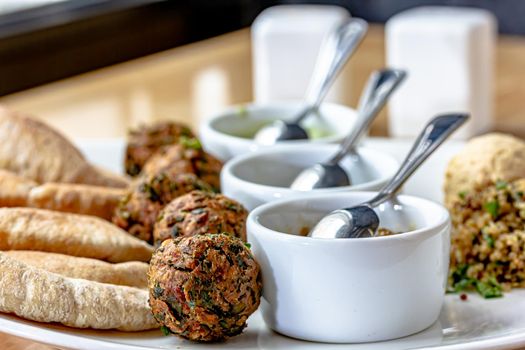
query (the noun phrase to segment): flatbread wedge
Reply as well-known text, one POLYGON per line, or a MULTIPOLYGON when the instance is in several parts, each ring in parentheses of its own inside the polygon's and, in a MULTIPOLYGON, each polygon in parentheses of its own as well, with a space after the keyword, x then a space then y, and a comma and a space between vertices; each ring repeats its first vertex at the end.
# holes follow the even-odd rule
POLYGON ((40 183, 51 182, 78 183, 112 187, 126 187, 130 184, 126 177, 101 170, 90 164, 75 146, 61 134, 47 125, 33 118, 0 107, 0 158, 0 168, 14 172, 23 177, 40 183))
POLYGON ((34 181, 22 177, 12 172, 6 170, 0 169, 0 207, 27 206, 27 199, 32 188, 36 187, 38 184, 34 181))
POLYGON ((149 261, 154 248, 142 240, 132 236, 116 226, 102 219, 93 216, 65 213, 41 209, 29 208, 0 208, 0 250, 32 250, 52 252, 75 256, 105 260, 111 262, 140 261, 149 261))
POLYGON ((119 202, 127 193, 125 189, 78 184, 53 183, 48 183, 32 188, 29 192, 27 200, 27 206, 38 208, 95 216, 111 221, 114 210, 119 202))
POLYGON ((65 277, 40 269, 32 267, 0 253, 0 311, 15 314, 20 317, 39 322, 55 322, 76 328, 115 329, 125 331, 138 331, 157 328, 157 324, 153 317, 148 304, 148 292, 141 289, 123 286, 119 286, 65 277))
POLYGON ((16 251, 12 250, 3 252, 8 256, 28 265, 67 277, 84 279, 104 283, 119 285, 124 285, 139 288, 147 288, 147 273, 149 265, 146 263, 137 261, 118 263, 114 264, 94 259, 70 256, 61 254, 36 251, 16 251))

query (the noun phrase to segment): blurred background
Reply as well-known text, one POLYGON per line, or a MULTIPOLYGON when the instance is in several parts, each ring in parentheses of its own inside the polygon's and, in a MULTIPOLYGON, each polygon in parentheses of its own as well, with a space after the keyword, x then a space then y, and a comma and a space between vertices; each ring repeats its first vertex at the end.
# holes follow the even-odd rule
MULTIPOLYGON (((40 117, 71 137, 84 138, 107 138, 124 136, 129 127, 145 122, 161 119, 185 121, 195 127, 202 119, 219 112, 229 105, 249 102, 254 99, 254 85, 251 26, 255 18, 268 7, 286 4, 312 4, 337 5, 349 11, 352 16, 364 18, 371 23, 369 33, 339 79, 342 91, 337 97, 337 101, 355 107, 360 91, 370 72, 385 65, 385 22, 398 13, 421 5, 482 8, 493 14, 497 21, 498 36, 494 48, 494 68, 493 82, 490 87, 494 104, 491 128, 525 137, 525 0, 348 0, 318 1, 220 0, 177 0, 169 1, 147 0, 0 0, 0 104, 40 117)), ((372 128, 372 135, 385 136, 390 134, 384 111, 372 128)))

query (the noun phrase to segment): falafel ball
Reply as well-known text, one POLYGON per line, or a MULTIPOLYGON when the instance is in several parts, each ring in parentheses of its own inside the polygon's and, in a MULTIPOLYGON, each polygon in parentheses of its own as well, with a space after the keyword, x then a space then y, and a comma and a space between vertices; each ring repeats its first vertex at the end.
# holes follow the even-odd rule
POLYGON ((228 232, 246 242, 246 220, 248 213, 246 209, 239 203, 223 195, 209 192, 199 191, 193 191, 175 199, 165 206, 159 215, 154 227, 153 238, 155 245, 160 245, 164 240, 181 236, 188 236, 209 233, 217 233, 228 232))
POLYGON ((223 340, 241 333, 246 326, 246 320, 259 306, 262 287, 259 266, 252 256, 251 252, 240 239, 224 234, 207 234, 165 240, 152 257, 148 277, 148 283, 150 295, 149 302, 154 316, 158 322, 174 334, 190 340, 206 342, 223 340))
POLYGON ((193 139, 181 138, 178 144, 164 147, 147 161, 143 168, 143 174, 149 174, 156 173, 160 171, 166 171, 174 173, 192 173, 204 181, 211 185, 214 189, 218 191, 220 187, 220 172, 223 164, 218 160, 204 151, 198 139, 194 138, 193 139))
POLYGON ((153 230, 155 222, 159 213, 165 205, 169 203, 172 199, 194 190, 208 191, 212 191, 211 186, 199 179, 193 174, 175 174, 167 172, 159 172, 161 173, 146 176, 137 180, 132 186, 127 194, 120 202, 115 210, 112 220, 113 223, 137 237, 151 243, 153 230))
POLYGON ((163 146, 170 145, 178 142, 181 137, 193 138, 194 135, 188 126, 183 124, 171 121, 162 121, 149 125, 144 125, 129 131, 125 159, 125 169, 127 174, 131 176, 135 176, 139 174, 142 168, 148 159, 163 146))

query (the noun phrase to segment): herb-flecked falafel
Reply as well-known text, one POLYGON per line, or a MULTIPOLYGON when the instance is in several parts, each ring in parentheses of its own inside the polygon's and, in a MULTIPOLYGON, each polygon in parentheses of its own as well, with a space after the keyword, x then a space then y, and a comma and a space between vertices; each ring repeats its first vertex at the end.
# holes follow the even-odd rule
POLYGON ((131 234, 141 239, 151 243, 154 225, 158 215, 162 208, 173 199, 184 194, 194 190, 209 191, 213 189, 206 183, 198 178, 193 174, 175 174, 167 172, 159 172, 161 173, 146 176, 137 180, 129 190, 126 196, 121 200, 116 209, 112 219, 113 223, 127 231, 131 234))
POLYGON ((142 170, 142 174, 152 174, 164 171, 177 174, 182 173, 192 173, 209 184, 217 191, 220 189, 220 172, 223 164, 217 159, 207 153, 203 150, 199 141, 195 138, 191 139, 182 138, 178 144, 167 146, 160 150, 147 161, 142 170))
POLYGON ((260 270, 249 249, 240 239, 224 234, 207 234, 165 240, 152 257, 148 277, 148 283, 150 295, 149 301, 153 314, 157 321, 172 333, 191 340, 206 342, 223 340, 241 333, 246 326, 246 319, 258 308, 262 289, 260 270))
POLYGON ((164 146, 178 143, 181 137, 192 138, 194 136, 190 128, 180 123, 169 121, 161 121, 148 125, 144 125, 129 131, 125 159, 125 169, 127 174, 131 176, 135 176, 139 174, 147 160, 156 152, 164 146))
POLYGON ((153 238, 155 245, 160 245, 161 242, 169 238, 175 238, 181 236, 189 236, 199 234, 228 232, 234 236, 246 241, 246 220, 248 213, 246 209, 239 203, 223 195, 209 192, 199 191, 196 190, 179 197, 170 202, 161 212, 154 227, 153 238))

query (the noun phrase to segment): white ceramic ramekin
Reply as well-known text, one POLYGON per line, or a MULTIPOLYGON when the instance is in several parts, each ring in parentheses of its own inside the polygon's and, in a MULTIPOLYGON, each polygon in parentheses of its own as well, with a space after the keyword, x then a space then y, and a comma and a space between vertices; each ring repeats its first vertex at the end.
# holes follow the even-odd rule
POLYGON ((265 322, 277 332, 296 338, 313 341, 343 343, 381 341, 406 336, 420 331, 432 325, 437 319, 444 300, 450 248, 450 221, 448 211, 439 204, 412 196, 398 196, 395 202, 382 205, 377 211, 380 217, 382 226, 403 233, 391 236, 355 239, 315 239, 293 234, 300 232, 303 227, 311 227, 324 215, 332 210, 360 203, 374 195, 370 192, 350 192, 305 196, 301 198, 274 202, 258 207, 250 213, 247 224, 248 238, 254 254, 262 269, 263 285, 262 311, 265 322))
MULTIPOLYGON (((200 135, 203 146, 207 151, 221 160, 226 161, 238 155, 273 146, 263 146, 258 144, 251 138, 237 136, 249 131, 254 132, 267 123, 276 119, 289 120, 295 116, 302 107, 301 102, 292 101, 290 102, 277 102, 266 105, 249 104, 234 106, 219 114, 205 119, 200 126, 200 135)), ((296 140, 279 142, 278 144, 290 144, 303 145, 311 143, 319 144, 326 143, 335 143, 341 141, 351 130, 356 118, 355 110, 342 105, 331 103, 324 103, 320 109, 320 116, 312 115, 303 121, 301 125, 324 129, 330 132, 330 135, 309 140, 296 140)))
MULTIPOLYGON (((234 158, 225 164, 221 173, 221 190, 227 196, 240 202, 250 210, 262 204, 280 199, 294 198, 304 196, 307 192, 289 189, 289 187, 294 178, 304 169, 317 163, 327 161, 336 151, 339 145, 319 144, 310 143, 303 145, 283 145, 261 150, 234 158)), ((366 148, 358 148, 358 157, 347 157, 340 163, 350 175, 352 180, 352 186, 311 190, 310 193, 332 193, 346 191, 371 191, 381 189, 398 169, 398 161, 389 154, 366 148)))

